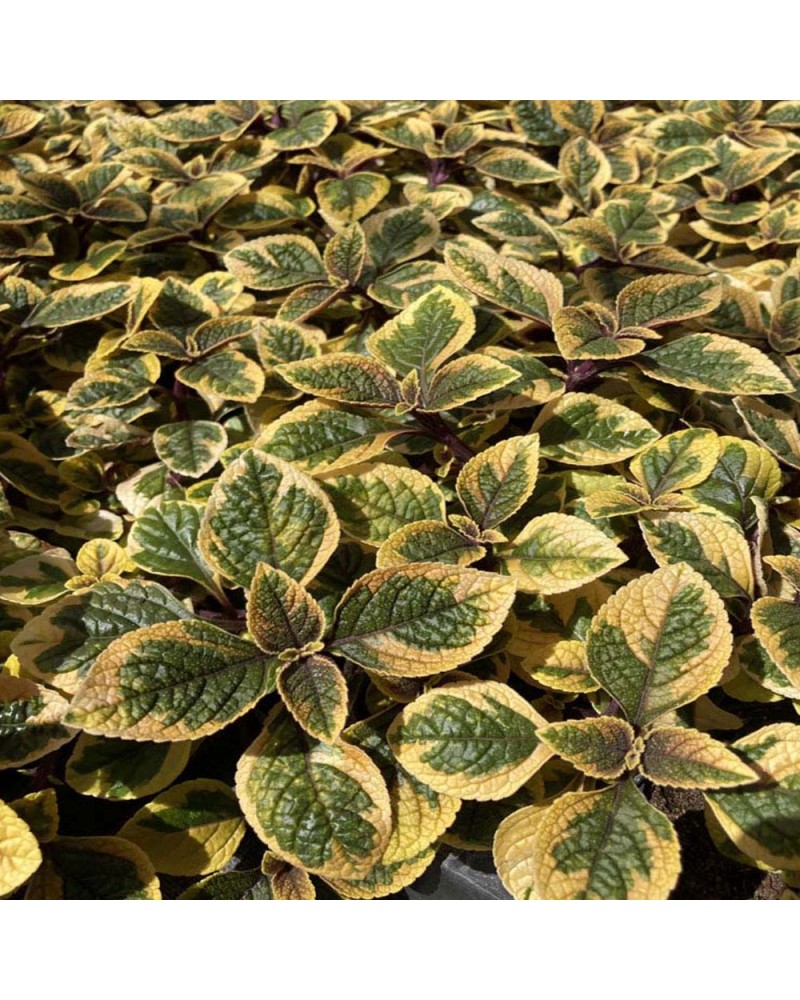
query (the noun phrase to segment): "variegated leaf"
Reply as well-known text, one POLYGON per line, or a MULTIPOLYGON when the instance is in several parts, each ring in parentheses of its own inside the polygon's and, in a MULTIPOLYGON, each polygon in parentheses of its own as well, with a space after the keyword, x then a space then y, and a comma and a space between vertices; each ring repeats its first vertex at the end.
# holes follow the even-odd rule
POLYGON ((460 500, 468 515, 483 529, 496 528, 517 511, 531 495, 535 487, 538 475, 539 438, 535 433, 506 439, 482 451, 463 466, 457 478, 456 489, 460 500))
POLYGON ((539 738, 557 754, 591 777, 608 780, 620 777, 630 764, 629 755, 633 752, 635 733, 630 724, 622 719, 606 716, 554 723, 539 730, 539 738))
POLYGON ((356 353, 342 352, 280 365, 277 369, 280 376, 301 392, 338 402, 351 403, 363 406, 392 407, 401 400, 399 383, 390 370, 378 361, 356 353))
POLYGON ((750 784, 758 779, 757 773, 723 744, 705 733, 681 726, 658 726, 645 737, 640 767, 643 774, 657 784, 681 788, 716 788, 750 784))
POLYGON ((69 705, 60 695, 30 680, 1 673, 0 678, 0 769, 19 768, 42 757, 73 739, 76 734, 64 724, 64 717, 69 705))
POLYGON ((730 658, 732 647, 731 628, 721 599, 705 580, 688 565, 680 563, 637 578, 612 595, 593 618, 587 641, 589 671, 598 683, 618 701, 629 720, 635 726, 648 724, 667 712, 698 698, 718 682, 730 658))
POLYGON ((158 456, 171 472, 195 478, 199 478, 212 469, 227 446, 228 440, 224 427, 212 421, 193 420, 161 425, 156 431, 153 438, 154 447, 158 456))
POLYGON ((267 291, 273 291, 292 288, 301 284, 325 280, 327 275, 321 255, 312 241, 306 237, 294 235, 278 235, 258 238, 244 243, 229 252, 224 259, 226 268, 247 287, 267 291))
POLYGON ((713 431, 701 428, 693 428, 668 435, 635 456, 629 466, 633 476, 648 489, 651 497, 658 497, 664 494, 698 485, 708 478, 717 463, 720 451, 720 439, 713 431))
POLYGON ((288 650, 298 651, 320 640, 324 631, 325 621, 321 608, 304 587, 285 572, 262 561, 257 566, 250 587, 247 608, 247 624, 249 633, 260 648, 269 654, 278 654, 288 650))
POLYGON ((478 561, 485 555, 486 549, 474 539, 465 536, 439 520, 420 520, 399 528, 380 545, 376 555, 376 565, 380 569, 420 562, 438 562, 466 566, 478 561))
POLYGON ((84 837, 58 837, 52 844, 48 845, 43 863, 27 887, 26 899, 81 899, 86 900, 161 899, 159 880, 147 855, 139 848, 118 836, 88 836, 84 837))
POLYGON ((348 710, 348 689, 343 675, 333 660, 326 656, 312 655, 287 664, 280 669, 277 678, 277 687, 285 706, 302 729, 316 739, 326 743, 335 742, 344 726, 348 710))
POLYGON ((616 302, 620 327, 656 327, 663 324, 682 321, 711 312, 719 305, 721 297, 719 282, 711 276, 657 274, 638 279, 627 285, 620 293, 616 302))
POLYGON ((0 800, 0 900, 14 892, 28 880, 41 865, 42 855, 38 842, 28 825, 8 804, 0 800))
POLYGON ((161 743, 143 743, 81 734, 65 767, 65 780, 70 787, 81 794, 108 800, 131 800, 156 794, 174 782, 188 764, 191 750, 191 742, 161 743))
POLYGON ((800 687, 800 607, 797 602, 787 601, 772 597, 763 597, 756 601, 751 608, 751 619, 755 636, 769 656, 781 672, 795 687, 800 687))

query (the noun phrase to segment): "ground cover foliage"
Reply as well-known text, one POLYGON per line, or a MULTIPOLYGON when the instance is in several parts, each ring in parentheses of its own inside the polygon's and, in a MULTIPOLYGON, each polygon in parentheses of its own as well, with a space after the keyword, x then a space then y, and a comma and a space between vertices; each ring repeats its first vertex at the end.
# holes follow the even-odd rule
POLYGON ((362 899, 450 894, 443 859, 480 870, 498 894, 523 899, 668 899, 695 858, 719 857, 732 878, 767 878, 785 900, 800 892, 800 259, 800 101, 498 101, 17 102, 0 106, 0 896, 34 899, 362 899), (689 837, 667 805, 676 793, 702 807, 689 837))

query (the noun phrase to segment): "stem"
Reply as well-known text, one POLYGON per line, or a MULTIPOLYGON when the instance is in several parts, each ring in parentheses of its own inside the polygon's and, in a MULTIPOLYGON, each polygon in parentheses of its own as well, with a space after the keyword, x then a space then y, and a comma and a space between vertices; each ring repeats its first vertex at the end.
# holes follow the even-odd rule
POLYGON ((416 421, 425 432, 434 439, 447 446, 457 460, 463 464, 474 456, 474 451, 456 435, 438 413, 428 413, 413 409, 412 413, 416 421))
POLYGON ((604 367, 601 362, 597 362, 593 360, 586 360, 582 361, 567 361, 567 378, 565 387, 567 392, 578 390, 587 383, 593 380, 604 367))

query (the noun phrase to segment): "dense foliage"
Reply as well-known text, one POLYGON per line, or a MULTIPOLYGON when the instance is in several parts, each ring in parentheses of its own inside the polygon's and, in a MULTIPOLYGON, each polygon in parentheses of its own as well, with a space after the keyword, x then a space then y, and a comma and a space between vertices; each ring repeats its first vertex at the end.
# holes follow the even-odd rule
POLYGON ((0 770, 0 895, 30 898, 372 898, 402 893, 449 857, 487 861, 516 898, 669 898, 691 854, 720 851, 729 872, 768 871, 785 899, 800 887, 800 258, 800 101, 485 101, 25 102, 0 106, 0 770), (690 842, 667 814, 675 788, 706 809, 690 842))

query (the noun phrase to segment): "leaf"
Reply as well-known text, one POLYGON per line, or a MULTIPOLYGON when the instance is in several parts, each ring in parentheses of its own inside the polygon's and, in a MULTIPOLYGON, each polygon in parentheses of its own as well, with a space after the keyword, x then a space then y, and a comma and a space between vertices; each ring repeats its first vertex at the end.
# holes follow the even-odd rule
POLYGON ((153 442, 157 455, 171 472, 193 478, 199 478, 214 467, 229 443, 224 427, 213 421, 191 420, 161 425, 154 433, 153 442))
POLYGON ((630 463, 630 473, 648 489, 651 497, 658 497, 664 494, 698 485, 707 479, 716 465, 720 452, 721 440, 713 431, 701 428, 691 428, 667 435, 638 454, 630 463))
POLYGON ((247 820, 261 839, 288 861, 327 878, 355 878, 367 873, 383 852, 389 837, 391 816, 388 794, 379 770, 363 750, 341 742, 327 744, 316 740, 304 733, 284 708, 277 706, 268 717, 264 729, 240 760, 236 777, 236 792, 247 820))
POLYGON ((278 366, 278 373, 291 385, 305 393, 327 399, 366 406, 391 407, 401 400, 399 383, 390 370, 377 361, 355 353, 342 352, 298 361, 278 366))
POLYGON ((118 900, 127 899, 161 899, 159 880, 149 859, 138 847, 117 836, 60 837, 48 846, 44 861, 28 887, 26 899, 118 900))
POLYGON ((640 519, 643 535, 648 548, 659 566, 685 562, 702 575, 722 597, 752 597, 754 590, 752 559, 747 540, 738 526, 717 515, 690 511, 649 512, 640 519))
POLYGON ((793 468, 800 468, 800 431, 794 418, 789 414, 760 400, 743 397, 737 397, 734 401, 734 405, 750 433, 759 442, 780 461, 793 468))
POLYGON ((648 330, 636 327, 617 330, 618 323, 614 314, 600 306, 589 304, 582 307, 568 307, 557 310, 553 319, 553 330, 556 343, 563 357, 570 360, 608 359, 629 357, 642 351, 646 345, 645 337, 654 336, 648 330))
POLYGON ((265 291, 274 291, 291 288, 301 284, 325 280, 327 275, 322 258, 313 242, 306 237, 294 235, 278 235, 261 237, 244 243, 227 253, 224 258, 225 267, 247 287, 265 291))
POLYGON ((249 642, 200 620, 190 620, 152 625, 115 639, 99 656, 76 693, 65 721, 92 734, 156 742, 192 739, 215 732, 245 713, 274 686, 274 667, 267 656, 249 642))
POLYGON ((715 788, 749 784, 759 779, 757 773, 733 753, 722 743, 699 731, 681 726, 659 726, 646 736, 641 761, 641 770, 646 777, 657 784, 681 788, 715 788))
POLYGON ((553 119, 556 123, 570 132, 589 133, 595 130, 603 119, 605 109, 603 100, 578 100, 560 101, 552 100, 548 102, 553 119))
POLYGON ((248 337, 258 338, 263 328, 262 322, 258 317, 246 316, 221 316, 206 320, 195 327, 186 337, 185 345, 189 354, 195 357, 200 357, 220 347, 248 337))
POLYGON ((321 474, 366 461, 383 452, 390 440, 403 430, 402 426, 379 417, 350 411, 332 404, 315 400, 292 409, 268 425, 256 439, 256 446, 274 455, 291 462, 301 471, 321 474))
POLYGON ((378 464, 353 466, 344 473, 325 479, 323 486, 331 501, 344 531, 370 545, 379 545, 398 529, 412 522, 427 520, 445 520, 445 498, 437 485, 422 473, 410 468, 379 463, 378 464))
POLYGON ((391 264, 397 264, 420 256, 430 250, 437 242, 440 236, 440 227, 434 215, 419 206, 404 206, 371 215, 364 223, 364 230, 367 240, 368 258, 377 270, 384 271, 391 264))
POLYGON ((466 537, 439 520, 421 520, 400 527, 381 544, 376 555, 376 565, 380 569, 420 562, 435 562, 463 566, 479 561, 486 553, 486 549, 475 540, 466 537))
POLYGON ((285 665, 278 674, 277 687, 285 705, 297 723, 315 739, 328 743, 335 742, 344 726, 348 710, 348 692, 345 680, 336 664, 327 656, 313 655, 285 665))
POLYGON ((631 457, 656 440, 659 435, 652 425, 637 413, 618 403, 590 393, 571 392, 543 407, 533 425, 533 430, 539 432, 541 452, 543 456, 569 465, 590 466, 609 464, 631 457))
POLYGON ((454 668, 479 653, 501 627, 514 597, 513 583, 497 575, 438 563, 414 563, 409 565, 374 571, 363 576, 347 590, 337 608, 333 637, 327 649, 366 668, 396 676, 425 676, 454 668))
POLYGON ((36 838, 28 826, 9 805, 0 800, 0 899, 7 897, 21 886, 35 873, 42 861, 42 854, 36 838))
POLYGON ((140 743, 81 734, 65 767, 65 780, 69 786, 80 794, 110 800, 132 800, 152 795, 172 784, 189 763, 191 742, 163 743, 140 743))
POLYGON ((38 616, 28 621, 12 642, 12 651, 17 656, 26 675, 68 692, 72 692, 99 654, 116 638, 142 627, 160 622, 168 622, 192 617, 184 605, 159 584, 149 581, 110 581, 100 583, 80 593, 69 594, 50 605, 38 616))
POLYGON ((626 556, 600 529, 580 518, 558 513, 548 513, 532 519, 516 538, 509 548, 504 548, 499 554, 507 571, 523 593, 553 594, 573 589, 593 580, 626 561, 626 556))
POLYGON ((800 726, 784 723, 778 723, 759 729, 730 745, 760 776, 759 783, 729 790, 717 790, 706 793, 706 799, 714 816, 735 846, 749 858, 775 868, 787 868, 796 872, 800 865, 800 726))
POLYGON ((137 292, 136 281, 117 281, 111 282, 84 283, 59 289, 46 296, 34 309, 25 321, 24 326, 63 327, 101 317, 117 309, 131 300, 137 292))
POLYGON ((334 235, 327 245, 324 252, 324 262, 329 279, 346 287, 354 287, 360 278, 366 259, 366 240, 363 229, 356 222, 346 226, 334 235))
POLYGON ((254 640, 261 649, 270 654, 277 654, 287 650, 300 650, 312 643, 318 643, 322 637, 325 625, 325 618, 319 605, 303 587, 283 571, 261 561, 257 566, 252 582, 247 607, 247 627, 254 640))
POLYGON ((332 879, 329 883, 342 899, 371 899, 382 898, 396 893, 415 882, 434 860, 436 853, 435 848, 428 848, 415 857, 391 863, 380 862, 373 866, 367 874, 358 879, 344 880, 332 879))
POLYGON ((772 556, 764 556, 763 561, 778 573, 782 578, 788 582, 795 591, 800 591, 800 557, 797 556, 776 555, 772 556))
POLYGON ((128 558, 124 549, 114 541, 98 538, 87 541, 82 545, 76 557, 76 566, 80 573, 90 576, 97 580, 107 575, 116 576, 133 570, 133 565, 128 558))
POLYGON ((539 438, 535 433, 525 436, 511 437, 485 449, 465 464, 457 477, 456 490, 459 498, 468 515, 483 529, 496 528, 522 507, 534 490, 538 475, 539 438))
POLYGON ((587 639, 588 665, 592 676, 621 706, 629 721, 635 726, 646 725, 667 712, 698 698, 718 682, 733 650, 731 629, 721 599, 697 572, 685 564, 677 564, 637 578, 621 588, 607 600, 593 619, 587 639))
POLYGON ((281 570, 302 584, 314 578, 338 544, 339 530, 333 508, 324 493, 315 482, 288 462, 256 448, 245 451, 227 467, 215 484, 205 509, 199 535, 199 546, 207 562, 218 572, 244 587, 248 587, 260 561, 281 570))
POLYGON ((391 185, 389 178, 377 173, 362 171, 340 178, 331 178, 320 181, 316 186, 315 191, 321 214, 338 222, 352 223, 368 215, 389 192, 391 185))
POLYGON ((139 809, 120 829, 120 836, 139 847, 150 859, 156 871, 171 875, 186 876, 205 875, 223 868, 232 858, 245 833, 245 823, 233 790, 221 781, 205 779, 193 779, 173 786, 139 809))
POLYGON ((796 687, 800 687, 800 606, 795 602, 786 601, 773 597, 763 597, 756 601, 751 607, 751 620, 755 637, 783 675, 796 687))
POLYGON ((200 880, 192 885, 179 896, 178 900, 270 900, 276 898, 271 889, 270 881, 259 869, 247 870, 238 869, 230 871, 215 873, 200 880))
POLYGON ((16 562, 0 570, 0 600, 18 605, 36 605, 48 602, 62 595, 70 578, 77 574, 77 568, 68 551, 60 548, 51 548, 42 553, 29 556, 16 562))
POLYGON ((620 777, 629 765, 629 755, 633 751, 635 734, 633 729, 627 721, 614 717, 603 716, 555 723, 540 729, 539 736, 543 743, 560 756, 591 777, 608 780, 620 777))
POLYGON ((60 820, 57 796, 54 788, 46 788, 39 791, 34 791, 23 797, 10 802, 10 806, 29 827, 40 844, 48 843, 56 837, 60 820))
POLYGON ((493 681, 466 681, 434 688, 403 709, 387 732, 389 742, 400 764, 415 777, 440 793, 482 801, 506 798, 528 780, 552 754, 539 739, 537 730, 545 721, 523 698, 506 685, 493 681))
POLYGON ((563 305, 563 287, 554 275, 517 258, 451 243, 445 247, 445 262, 457 280, 476 295, 517 314, 529 317, 549 326, 553 315, 563 305))
POLYGON ((55 503, 63 487, 56 466, 26 439, 12 432, 0 431, 0 478, 4 479, 27 496, 50 503, 55 503))
POLYGON ((749 441, 729 436, 720 436, 719 441, 719 456, 712 470, 704 480, 688 490, 686 494, 691 500, 718 510, 743 526, 747 525, 753 517, 753 496, 768 500, 776 495, 781 486, 781 473, 777 462, 768 451, 749 441))
POLYGON ((513 368, 489 356, 478 354, 469 354, 449 362, 434 375, 427 393, 423 392, 419 409, 429 412, 439 412, 465 405, 500 389, 518 379, 518 372, 513 368))
POLYGON ((700 333, 686 335, 636 358, 637 363, 645 373, 660 381, 697 390, 732 395, 765 395, 792 392, 792 385, 775 364, 756 348, 742 342, 711 333, 700 333))
POLYGON ((237 350, 228 349, 179 368, 176 373, 176 380, 195 389, 202 394, 210 394, 229 401, 250 403, 255 402, 263 392, 265 384, 264 372, 257 362, 237 350))
POLYGON ((165 500, 148 506, 132 526, 129 536, 127 549, 129 557, 140 567, 157 575, 185 577, 213 590, 215 586, 211 571, 204 561, 198 548, 198 537, 201 526, 202 511, 194 504, 175 500, 165 500))
POLYGON ((711 312, 720 305, 721 290, 718 280, 713 276, 678 275, 674 274, 657 274, 637 279, 626 286, 619 294, 616 305, 621 327, 656 327, 663 324, 682 321, 711 312))
POLYGON ((475 320, 472 310, 462 297, 445 286, 437 286, 415 301, 368 338, 367 347, 372 354, 402 377, 413 371, 418 371, 422 382, 448 358, 467 345, 475 332, 475 320))
POLYGON ((438 793, 405 770, 395 756, 387 739, 387 732, 396 713, 390 710, 356 723, 345 731, 344 738, 369 753, 381 771, 388 788, 392 817, 390 837, 379 864, 390 867, 416 858, 433 844, 451 825, 460 807, 460 800, 449 795, 438 793))
POLYGON ((0 769, 19 768, 41 758, 69 742, 76 735, 63 723, 68 704, 60 695, 27 679, 0 672, 0 769))
POLYGON ((536 899, 534 884, 536 867, 533 846, 535 837, 545 813, 546 808, 539 805, 531 805, 513 812, 498 825, 493 843, 493 859, 498 874, 504 886, 516 900, 536 899))
POLYGON ((680 872, 680 850, 677 836, 668 819, 648 803, 640 791, 629 780, 599 791, 565 793, 549 807, 538 827, 533 846, 535 865, 534 885, 538 896, 543 899, 668 899, 680 872))
POLYGON ((476 170, 491 177, 517 184, 542 184, 558 179, 559 171, 544 160, 524 150, 511 146, 500 146, 485 153, 472 164, 476 170))

